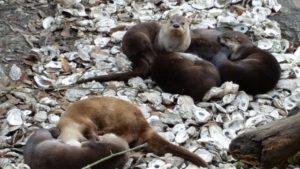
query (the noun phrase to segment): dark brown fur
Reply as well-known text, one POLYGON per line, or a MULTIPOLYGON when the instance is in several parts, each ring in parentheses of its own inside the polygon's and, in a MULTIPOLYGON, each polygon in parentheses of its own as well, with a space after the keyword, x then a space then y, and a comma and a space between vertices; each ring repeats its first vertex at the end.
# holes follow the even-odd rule
POLYGON ((188 53, 192 53, 197 55, 197 56, 202 58, 208 61, 212 61, 211 60, 219 51, 222 47, 222 46, 218 40, 219 35, 223 34, 222 33, 221 31, 213 29, 193 29, 195 30, 191 30, 191 43, 189 47, 186 51, 188 53))
POLYGON ((147 150, 158 155, 163 155, 166 153, 171 153, 195 164, 199 166, 203 166, 208 167, 207 163, 197 155, 179 146, 174 145, 161 137, 148 123, 139 109, 129 102, 119 99, 111 97, 92 97, 90 98, 73 103, 66 111, 61 118, 58 124, 61 134, 58 138, 66 142, 73 142, 82 139, 95 136, 98 133, 114 133, 124 139, 130 144, 138 145, 146 142, 148 143, 147 150))
POLYGON ((212 87, 220 84, 220 77, 217 69, 210 63, 197 57, 196 55, 180 53, 161 53, 155 60, 152 66, 152 73, 151 77, 164 91, 172 93, 183 94, 191 96, 195 100, 201 100, 206 92, 212 87), (198 59, 193 60, 182 57, 185 55, 189 55, 193 56, 198 59))
POLYGON ((214 57, 213 61, 214 65, 218 68, 221 78, 223 82, 228 81, 232 81, 240 85, 240 90, 244 90, 246 92, 250 94, 257 94, 267 92, 275 87, 280 77, 281 70, 279 64, 272 54, 259 48, 254 45, 248 37, 244 34, 239 32, 228 31, 220 36, 220 42, 229 48, 223 47, 218 54, 214 57))
MULTIPOLYGON (((114 135, 104 135, 103 138, 96 142, 94 141, 87 141, 83 143, 81 147, 74 146, 65 144, 53 138, 52 134, 48 130, 44 129, 39 129, 29 138, 24 149, 24 159, 25 163, 29 165, 33 169, 80 169, 85 166, 105 157, 110 155, 112 153, 116 153, 128 149, 128 145, 126 141, 114 135)), ((115 169, 117 168, 122 169, 129 157, 125 154, 110 159, 91 168, 94 169, 115 169)))
POLYGON ((114 73, 107 75, 94 77, 77 81, 77 84, 88 82, 94 80, 100 82, 110 81, 114 80, 123 81, 127 80, 133 77, 139 76, 143 78, 149 76, 151 66, 156 56, 156 50, 172 50, 175 48, 181 51, 185 51, 189 45, 190 41, 184 41, 185 37, 189 37, 189 23, 187 19, 181 16, 173 15, 167 22, 161 26, 160 24, 156 22, 144 23, 138 24, 129 29, 124 36, 122 42, 122 49, 124 53, 132 63, 133 67, 132 71, 121 73, 114 73), (188 36, 184 35, 188 32, 188 36), (161 43, 162 39, 165 43, 161 43))

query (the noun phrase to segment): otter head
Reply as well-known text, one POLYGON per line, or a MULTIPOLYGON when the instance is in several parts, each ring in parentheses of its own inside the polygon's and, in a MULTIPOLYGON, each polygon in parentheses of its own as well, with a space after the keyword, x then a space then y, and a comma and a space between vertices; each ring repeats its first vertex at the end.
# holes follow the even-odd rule
POLYGON ((182 16, 176 14, 176 15, 171 16, 162 26, 159 33, 158 40, 158 48, 169 52, 183 52, 189 47, 191 42, 190 27, 190 22, 186 17, 182 16))
MULTIPOLYGON (((248 36, 240 32, 231 31, 227 31, 223 33, 223 34, 218 37, 219 41, 222 45, 226 46, 230 49, 232 53, 235 53, 242 44, 247 44, 247 45, 252 43, 248 36)), ((232 59, 237 59, 235 58, 229 58, 232 59)))
POLYGON ((167 25, 170 32, 174 36, 185 36, 188 31, 190 31, 190 21, 186 18, 177 14, 171 16, 169 20, 167 21, 166 25, 167 25))

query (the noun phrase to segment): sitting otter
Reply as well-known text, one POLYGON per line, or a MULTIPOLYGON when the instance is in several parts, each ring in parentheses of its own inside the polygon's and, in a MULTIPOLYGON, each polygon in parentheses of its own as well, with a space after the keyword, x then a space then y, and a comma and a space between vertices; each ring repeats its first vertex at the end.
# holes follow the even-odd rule
MULTIPOLYGON (((99 137, 99 141, 87 141, 82 143, 81 147, 74 146, 65 144, 55 139, 50 131, 45 129, 38 129, 29 139, 26 144, 24 150, 24 159, 25 163, 29 165, 31 169, 79 169, 100 159, 115 153, 128 149, 128 143, 122 139, 113 134, 108 134, 99 137)), ((117 156, 110 159, 94 166, 93 169, 111 169, 122 168, 128 160, 128 154, 122 154, 124 155, 117 156)))
POLYGON ((174 145, 163 138, 151 127, 144 117, 141 111, 134 105, 126 101, 112 97, 92 97, 74 103, 68 108, 59 121, 57 126, 60 130, 60 134, 58 138, 64 142, 73 144, 85 139, 91 139, 100 133, 113 133, 124 139, 131 145, 139 145, 144 143, 148 143, 146 150, 154 153, 158 155, 163 155, 166 153, 170 153, 189 161, 199 166, 208 167, 208 164, 201 158, 197 155, 179 146, 174 145))
POLYGON ((151 68, 152 69, 151 74, 152 79, 161 87, 163 91, 172 93, 183 94, 191 96, 195 100, 201 100, 205 94, 211 87, 219 85, 221 80, 217 69, 212 64, 207 61, 200 59, 198 56, 186 53, 172 52, 170 53, 165 53, 158 55, 153 64, 151 68))
POLYGON ((186 50, 190 44, 191 39, 190 38, 189 20, 182 16, 174 15, 165 23, 161 26, 158 22, 142 23, 134 26, 127 31, 123 38, 122 43, 122 49, 124 53, 133 64, 133 70, 128 72, 120 73, 114 73, 107 75, 103 75, 81 80, 75 82, 78 84, 87 82, 95 80, 95 81, 102 82, 116 80, 120 81, 124 81, 137 76, 144 78, 148 76, 150 72, 150 68, 156 55, 156 50, 169 51, 175 51, 182 52, 186 50))
POLYGON ((240 89, 250 94, 258 94, 267 92, 275 87, 280 77, 281 71, 279 64, 272 54, 259 48, 253 44, 249 38, 244 34, 240 32, 226 31, 219 37, 220 43, 226 46, 221 49, 215 57, 213 57, 212 62, 218 69, 221 76, 223 82, 227 81, 231 81, 240 85, 240 89))

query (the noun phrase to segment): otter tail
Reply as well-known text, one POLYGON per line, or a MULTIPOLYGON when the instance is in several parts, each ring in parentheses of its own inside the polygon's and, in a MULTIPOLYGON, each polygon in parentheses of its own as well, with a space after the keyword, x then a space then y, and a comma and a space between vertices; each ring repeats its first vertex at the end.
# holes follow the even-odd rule
POLYGON ((89 82, 94 80, 95 81, 101 82, 114 81, 125 81, 131 78, 139 76, 143 78, 148 76, 149 72, 149 65, 145 63, 144 64, 140 64, 138 65, 131 71, 120 73, 114 73, 106 75, 97 76, 86 79, 83 79, 76 82, 76 84, 79 84, 89 82))
POLYGON ((210 168, 209 166, 202 158, 195 154, 179 146, 173 144, 169 142, 163 138, 157 133, 156 132, 152 132, 151 135, 147 141, 148 145, 147 150, 153 152, 158 155, 163 155, 166 153, 170 153, 174 155, 182 158, 193 163, 194 164, 198 166, 207 167, 205 168, 210 168))

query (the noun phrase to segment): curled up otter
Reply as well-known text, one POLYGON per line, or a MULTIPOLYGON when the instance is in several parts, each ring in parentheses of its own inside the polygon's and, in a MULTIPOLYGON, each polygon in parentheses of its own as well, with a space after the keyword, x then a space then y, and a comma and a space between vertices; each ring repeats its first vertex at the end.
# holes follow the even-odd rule
POLYGON ((165 23, 161 24, 157 22, 153 22, 141 23, 134 26, 129 29, 125 34, 122 41, 122 49, 124 53, 132 63, 132 71, 129 71, 121 73, 110 73, 112 74, 98 76, 86 79, 79 80, 75 83, 79 84, 95 80, 99 82, 113 81, 111 80, 125 81, 133 77, 139 76, 144 78, 150 75, 150 68, 153 62, 157 55, 156 52, 160 50, 165 51, 183 52, 190 45, 190 41, 189 23, 188 19, 182 16, 176 15, 172 15, 165 23))
MULTIPOLYGON (((31 135, 25 146, 24 151, 24 159, 25 163, 29 165, 31 169, 80 169, 85 166, 105 157, 111 155, 111 153, 116 153, 128 149, 128 143, 124 140, 117 136, 113 134, 106 134, 99 137, 98 141, 85 141, 79 146, 81 147, 65 144, 54 138, 53 130, 38 129, 31 135)), ((96 165, 91 169, 111 169, 122 168, 128 160, 128 154, 123 154, 123 155, 115 157, 96 165)))
POLYGON ((221 35, 219 37, 219 42, 225 46, 216 54, 212 60, 212 62, 217 68, 221 76, 222 82, 228 81, 232 81, 240 85, 240 90, 244 90, 246 92, 250 94, 258 94, 267 92, 275 87, 280 77, 281 70, 279 64, 275 58, 272 54, 255 46, 248 37, 244 33, 230 31, 226 31, 221 35))
POLYGON ((198 166, 209 167, 207 163, 200 157, 182 147, 172 144, 160 136, 149 124, 144 117, 141 111, 134 105, 126 101, 112 97, 93 97, 73 103, 62 116, 57 126, 60 131, 59 139, 66 143, 71 144, 78 145, 79 141, 89 139, 94 139, 98 134, 113 133, 127 141, 132 146, 148 143, 148 146, 144 149, 147 151, 152 152, 158 155, 163 155, 166 153, 170 153, 193 163, 198 166))

